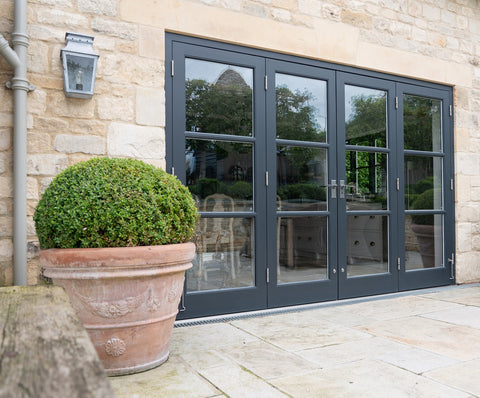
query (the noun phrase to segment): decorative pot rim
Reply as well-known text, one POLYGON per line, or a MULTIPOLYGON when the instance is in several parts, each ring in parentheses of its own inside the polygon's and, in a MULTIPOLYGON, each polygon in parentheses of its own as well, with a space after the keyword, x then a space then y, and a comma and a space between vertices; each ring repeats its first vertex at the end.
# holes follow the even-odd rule
POLYGON ((39 256, 41 266, 46 269, 53 268, 69 268, 78 269, 93 268, 124 269, 133 267, 146 268, 156 267, 160 264, 164 267, 175 266, 173 265, 191 262, 195 254, 195 244, 192 242, 173 244, 149 246, 121 247, 99 248, 77 248, 63 249, 59 248, 49 249, 40 249, 39 256))

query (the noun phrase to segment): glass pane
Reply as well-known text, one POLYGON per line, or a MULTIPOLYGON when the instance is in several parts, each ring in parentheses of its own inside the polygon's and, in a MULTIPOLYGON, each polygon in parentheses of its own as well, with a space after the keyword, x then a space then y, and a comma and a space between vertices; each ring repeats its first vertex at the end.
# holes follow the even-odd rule
POLYGON ((318 142, 326 142, 327 117, 326 96, 327 85, 325 81, 302 77, 282 74, 276 74, 276 137, 280 139, 296 140, 318 142))
POLYGON ((347 216, 347 276, 351 277, 374 274, 384 273, 388 272, 388 216, 368 215, 362 216, 357 215, 353 216, 347 216))
POLYGON ((355 86, 345 85, 345 123, 346 145, 355 145, 377 147, 386 147, 387 127, 387 93, 384 91, 355 86))
POLYGON ((327 217, 277 217, 277 279, 279 284, 293 282, 319 280, 327 278, 327 217))
POLYGON ((404 115, 404 145, 405 149, 428 151, 442 151, 441 122, 441 117, 442 101, 438 100, 410 95, 403 95, 404 115))
POLYGON ((405 156, 405 206, 407 210, 421 209, 435 209, 439 210, 443 208, 442 201, 442 175, 443 159, 438 157, 409 156, 405 156))
POLYGON ((407 215, 405 229, 405 261, 406 271, 425 268, 439 267, 443 267, 443 215, 407 215))
POLYGON ((193 267, 187 271, 187 291, 197 291, 254 286, 254 260, 255 262, 253 238, 254 222, 252 218, 200 218, 195 239, 197 250, 193 263, 193 267))
POLYGON ((185 65, 186 131, 202 132, 213 134, 226 134, 246 136, 252 136, 253 132, 252 116, 253 112, 253 69, 226 64, 186 58, 185 65))
POLYGON ((355 151, 346 151, 346 164, 347 190, 346 195, 348 203, 348 210, 372 210, 387 209, 387 197, 388 193, 387 184, 387 155, 380 153, 361 152, 355 151))
POLYGON ((253 146, 249 144, 209 140, 186 139, 186 184, 197 201, 199 211, 253 211, 253 146), (207 203, 207 199, 218 199, 222 197, 224 209, 218 204, 214 209, 211 203, 207 203))
POLYGON ((303 147, 283 146, 277 146, 277 197, 279 209, 286 211, 313 211, 326 210, 326 197, 328 176, 327 171, 327 150, 303 147))

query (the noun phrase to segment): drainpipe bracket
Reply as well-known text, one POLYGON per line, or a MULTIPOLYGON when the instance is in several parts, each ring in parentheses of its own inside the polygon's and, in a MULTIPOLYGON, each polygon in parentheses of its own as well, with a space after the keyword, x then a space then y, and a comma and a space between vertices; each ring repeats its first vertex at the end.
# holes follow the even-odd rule
MULTIPOLYGON (((25 82, 22 83, 24 84, 18 84, 18 81, 17 83, 17 87, 20 88, 26 89, 27 92, 34 91, 36 88, 36 86, 32 84, 27 81, 25 86, 25 82)), ((11 81, 7 81, 5 84, 6 88, 9 89, 14 89, 14 83, 11 81)))

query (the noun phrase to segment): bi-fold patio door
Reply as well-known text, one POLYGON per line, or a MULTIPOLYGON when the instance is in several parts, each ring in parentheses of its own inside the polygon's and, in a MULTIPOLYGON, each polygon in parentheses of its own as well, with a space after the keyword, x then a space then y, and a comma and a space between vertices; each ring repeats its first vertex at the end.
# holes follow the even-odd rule
POLYGON ((447 118, 452 97, 448 90, 398 82, 383 76, 367 76, 354 70, 329 67, 293 57, 287 57, 168 34, 167 53, 171 68, 166 84, 167 98, 167 168, 188 186, 197 202, 201 216, 196 236, 197 252, 193 267, 186 275, 186 287, 179 318, 187 318, 347 298, 450 283, 452 264, 448 259, 453 250, 453 190, 453 166, 451 160, 451 119, 447 118), (419 243, 421 234, 427 243, 419 243), (430 247, 426 253, 422 245, 430 247))

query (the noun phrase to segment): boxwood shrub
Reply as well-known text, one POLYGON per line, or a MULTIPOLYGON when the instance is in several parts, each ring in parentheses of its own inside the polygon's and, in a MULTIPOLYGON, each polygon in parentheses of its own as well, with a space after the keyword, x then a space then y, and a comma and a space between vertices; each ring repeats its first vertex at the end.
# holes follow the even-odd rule
POLYGON ((158 245, 187 242, 194 236, 198 216, 194 201, 187 188, 175 177, 156 167, 134 159, 94 158, 71 166, 56 176, 44 193, 35 210, 34 219, 37 234, 41 249, 56 248, 86 248, 158 245))

